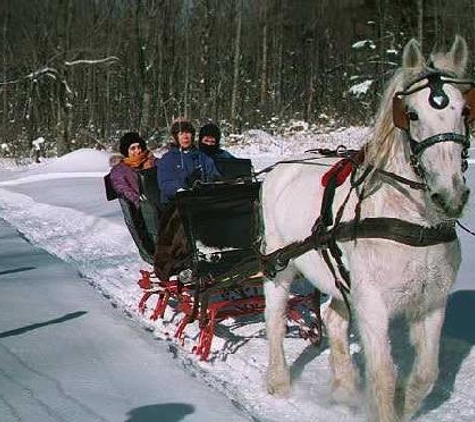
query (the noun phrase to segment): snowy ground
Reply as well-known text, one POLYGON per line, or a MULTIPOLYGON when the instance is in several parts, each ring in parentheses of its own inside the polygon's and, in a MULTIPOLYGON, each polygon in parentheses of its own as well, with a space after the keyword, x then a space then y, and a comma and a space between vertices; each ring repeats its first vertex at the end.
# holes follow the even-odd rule
POLYGON ((167 342, 156 339, 123 314, 122 310, 115 308, 79 275, 75 267, 30 244, 0 217, 0 422, 7 422, 191 422, 244 422, 250 419, 233 402, 211 387, 204 386, 202 381, 188 371, 184 371, 169 352, 167 342))
MULTIPOLYGON (((130 316, 151 330, 154 336, 168 339, 170 351, 177 354, 184 364, 200 374, 204 381, 214 386, 242 404, 259 421, 363 421, 361 409, 352 410, 329 403, 329 382, 328 349, 325 342, 319 350, 291 334, 285 344, 294 382, 292 396, 288 399, 278 399, 268 396, 263 385, 263 378, 266 360, 266 342, 262 318, 245 323, 231 320, 218 327, 209 362, 200 362, 190 351, 196 340, 197 329, 194 325, 188 329, 184 345, 175 344, 172 338, 178 319, 169 311, 163 321, 153 322, 136 311, 141 292, 136 283, 140 269, 148 267, 140 258, 123 223, 118 204, 106 201, 101 177, 109 171, 107 153, 90 150, 81 150, 46 163, 19 169, 6 162, 0 163, 0 216, 16 227, 34 244, 72 264, 103 294, 130 316)), ((475 355, 472 350, 475 340, 475 332, 471 326, 475 312, 475 293, 473 289, 474 260, 469 258, 475 249, 475 238, 460 231, 464 260, 455 289, 450 298, 441 349, 441 374, 433 392, 426 402, 417 421, 475 421, 475 355)), ((329 147, 341 144, 353 149, 360 144, 365 130, 356 128, 319 136, 302 138, 294 137, 275 139, 259 131, 251 132, 252 143, 240 148, 230 148, 231 152, 240 157, 251 157, 256 168, 260 169, 290 155, 318 146, 329 147)), ((407 366, 408 345, 405 339, 395 343, 396 354, 403 356, 401 367, 407 366)), ((462 222, 474 230, 475 219, 469 210, 462 222)), ((362 358, 356 338, 353 347, 355 360, 361 364, 362 358)), ((475 179, 472 167, 468 172, 468 183, 475 192, 475 179)), ((471 196, 470 209, 474 209, 475 194, 471 196)))

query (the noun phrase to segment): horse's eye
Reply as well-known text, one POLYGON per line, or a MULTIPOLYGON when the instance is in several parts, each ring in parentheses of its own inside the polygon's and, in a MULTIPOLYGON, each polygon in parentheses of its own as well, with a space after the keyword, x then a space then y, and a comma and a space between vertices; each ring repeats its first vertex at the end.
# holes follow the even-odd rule
POLYGON ((407 114, 408 118, 412 121, 415 121, 419 119, 418 114, 414 111, 408 111, 407 114))

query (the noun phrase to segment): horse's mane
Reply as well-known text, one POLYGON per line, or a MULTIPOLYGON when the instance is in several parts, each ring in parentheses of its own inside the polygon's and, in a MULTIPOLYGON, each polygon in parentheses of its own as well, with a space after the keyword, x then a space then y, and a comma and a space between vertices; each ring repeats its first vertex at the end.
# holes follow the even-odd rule
POLYGON ((370 135, 369 141, 365 147, 365 163, 377 167, 385 167, 385 164, 392 159, 394 146, 402 135, 396 130, 393 122, 392 105, 392 100, 396 92, 402 89, 407 78, 407 74, 401 67, 395 73, 391 80, 390 80, 384 93, 375 119, 375 123, 370 135))

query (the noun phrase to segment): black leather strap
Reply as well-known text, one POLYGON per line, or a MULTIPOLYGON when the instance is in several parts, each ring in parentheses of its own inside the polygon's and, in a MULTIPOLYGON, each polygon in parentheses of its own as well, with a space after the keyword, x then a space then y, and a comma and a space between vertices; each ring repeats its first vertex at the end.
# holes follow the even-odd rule
POLYGON ((367 218, 357 222, 353 221, 345 222, 341 223, 332 230, 336 240, 340 242, 345 242, 362 238, 381 238, 412 246, 419 247, 431 246, 437 244, 450 242, 456 240, 457 236, 454 224, 437 226, 438 227, 427 227, 394 218, 367 218))

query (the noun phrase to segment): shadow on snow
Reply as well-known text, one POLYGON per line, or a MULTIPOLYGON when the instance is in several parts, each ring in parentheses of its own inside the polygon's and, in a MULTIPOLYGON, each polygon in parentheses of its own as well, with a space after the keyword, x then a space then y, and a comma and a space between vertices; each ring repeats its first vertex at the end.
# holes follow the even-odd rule
POLYGON ((80 317, 88 313, 85 311, 76 311, 78 312, 68 313, 61 317, 54 319, 38 323, 33 324, 19 328, 7 331, 0 333, 0 338, 4 338, 23 334, 27 332, 41 328, 49 325, 62 323, 80 317))
POLYGON ((192 405, 184 403, 167 403, 165 404, 160 404, 143 406, 132 410, 127 413, 127 418, 124 422, 154 422, 158 421, 163 422, 178 422, 183 420, 188 415, 194 413, 195 408, 192 405))
POLYGON ((448 400, 453 392, 456 377, 464 360, 468 356, 473 345, 475 345, 475 330, 473 330, 473 322, 475 314, 475 291, 467 290, 460 290, 451 294, 447 304, 445 321, 442 333, 439 358, 440 362, 439 366, 440 370, 438 378, 432 391, 425 401, 424 405, 420 413, 423 414, 438 407, 448 400))

